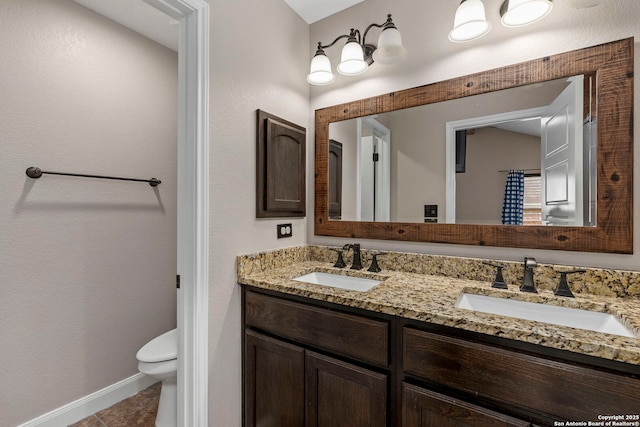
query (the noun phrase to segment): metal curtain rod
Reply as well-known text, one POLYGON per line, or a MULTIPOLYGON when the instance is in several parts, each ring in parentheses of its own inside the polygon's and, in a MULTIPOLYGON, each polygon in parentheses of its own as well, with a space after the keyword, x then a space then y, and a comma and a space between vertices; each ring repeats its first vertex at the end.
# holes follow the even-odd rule
POLYGON ((44 174, 71 176, 81 177, 96 178, 128 181, 147 182, 152 187, 156 187, 162 182, 156 178, 152 178, 148 180, 143 179, 129 178, 116 177, 84 174, 66 173, 48 171, 44 171, 37 167, 29 167, 26 171, 26 175, 31 178, 35 179, 39 178, 44 174))
MULTIPOLYGON (((541 169, 537 168, 539 169, 511 169, 514 170, 521 170, 524 172, 541 172, 541 169)), ((512 170, 500 170, 497 172, 503 173, 507 173, 511 171, 512 170)))

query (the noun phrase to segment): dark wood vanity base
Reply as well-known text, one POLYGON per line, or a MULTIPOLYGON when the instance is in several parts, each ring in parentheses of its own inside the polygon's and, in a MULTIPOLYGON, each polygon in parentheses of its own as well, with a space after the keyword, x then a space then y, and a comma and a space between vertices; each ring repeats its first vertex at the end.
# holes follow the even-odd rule
POLYGON ((245 426, 347 426, 351 427, 396 426, 551 426, 569 422, 603 421, 600 416, 622 415, 631 417, 640 415, 640 366, 627 363, 608 361, 594 357, 452 328, 251 287, 243 287, 243 413, 245 426))

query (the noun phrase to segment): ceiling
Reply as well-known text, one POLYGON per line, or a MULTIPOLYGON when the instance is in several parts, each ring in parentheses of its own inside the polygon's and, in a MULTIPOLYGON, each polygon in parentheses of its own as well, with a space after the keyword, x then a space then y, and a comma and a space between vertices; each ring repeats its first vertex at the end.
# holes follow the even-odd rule
POLYGON ((365 0, 284 0, 292 9, 308 23, 310 24, 339 12, 365 0))
POLYGON ((164 46, 175 51, 178 51, 178 23, 167 15, 151 6, 141 0, 73 0, 76 2, 126 27, 131 29, 164 46))
MULTIPOLYGON (((73 0, 76 2, 106 17, 151 39, 164 46, 176 51, 178 50, 178 26, 176 21, 141 0, 73 0)), ((289 6, 309 24, 346 9, 365 0, 284 0, 289 6)))

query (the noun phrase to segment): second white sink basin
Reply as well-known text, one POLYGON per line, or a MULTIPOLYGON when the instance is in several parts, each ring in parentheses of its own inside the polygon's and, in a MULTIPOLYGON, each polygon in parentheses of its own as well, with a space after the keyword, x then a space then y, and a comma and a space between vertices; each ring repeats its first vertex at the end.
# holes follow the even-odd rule
POLYGON ((462 293, 458 299, 454 307, 470 310, 535 321, 612 334, 628 337, 636 337, 614 316, 607 313, 535 303, 467 293, 462 293))
POLYGON ((350 276, 318 272, 314 272, 294 278, 293 280, 344 289, 364 292, 367 291, 381 282, 380 280, 374 280, 365 278, 350 276))

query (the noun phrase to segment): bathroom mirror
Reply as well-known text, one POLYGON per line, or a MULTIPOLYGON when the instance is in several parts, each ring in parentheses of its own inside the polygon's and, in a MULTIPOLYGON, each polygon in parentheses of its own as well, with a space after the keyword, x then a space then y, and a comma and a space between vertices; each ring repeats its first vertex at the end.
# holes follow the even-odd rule
POLYGON ((342 144, 341 167, 331 167, 335 159, 330 157, 329 182, 336 182, 340 174, 342 198, 338 200, 330 183, 330 218, 351 221, 430 222, 466 224, 501 224, 505 183, 509 170, 524 170, 524 225, 564 225, 595 226, 595 205, 596 144, 595 75, 579 75, 522 86, 332 123, 329 127, 329 139, 342 144), (425 214, 425 205, 439 207, 432 213, 425 214), (559 197, 557 188, 567 189, 559 197), (334 210, 331 201, 336 198, 334 210))
MULTIPOLYGON (((599 252, 632 253, 633 55, 633 38, 619 41, 366 99, 315 110, 316 158, 315 234, 328 236, 599 252), (491 180, 504 182, 510 169, 534 170, 529 175, 542 175, 541 191, 549 193, 549 211, 542 213, 537 225, 501 225, 495 214, 483 218, 479 204, 488 197, 479 197, 477 202, 456 199, 456 186, 461 193, 460 177, 471 178, 474 140, 486 132, 493 141, 498 133, 512 132, 511 125, 525 121, 524 112, 533 112, 529 120, 539 124, 544 114, 538 110, 570 85, 576 86, 580 104, 573 120, 582 135, 574 140, 583 150, 580 172, 567 173, 556 159, 544 165, 546 154, 527 154, 533 163, 515 159, 491 171, 491 180), (581 196, 578 219, 551 220, 569 193, 581 196), (373 173, 375 184, 368 193, 354 190, 367 166, 353 159, 376 159, 373 173), (394 165, 400 156, 393 143, 400 145, 402 134, 411 134, 419 142, 403 154, 405 164, 394 165), (499 99, 511 91, 516 91, 516 103, 508 109, 494 109, 486 105, 507 105, 507 101, 499 99), (452 104, 459 114, 444 116, 438 106, 452 104), (374 146, 358 144, 355 140, 373 137, 374 146), (430 168, 417 161, 418 157, 429 158, 430 168), (416 115, 422 117, 420 125, 407 118, 416 115), (410 213, 401 213, 403 204, 411 204, 410 213), (405 184, 400 183, 398 168, 403 171, 405 184), (498 122, 490 123, 491 116, 501 117, 498 122), (466 204, 466 213, 461 215, 461 206, 466 204), (489 104, 482 104, 481 98, 490 99, 489 104), (536 98, 532 103, 524 102, 525 98, 536 98), (559 169, 564 180, 557 181, 559 169), (418 175, 412 169, 425 169, 418 175), (442 115, 440 122, 430 119, 442 115), (342 204, 334 198, 340 193, 342 204), (589 123, 578 123, 587 117, 589 123)), ((500 211, 499 202, 494 202, 491 209, 500 211)), ((503 194, 504 188, 493 191, 503 194)))

